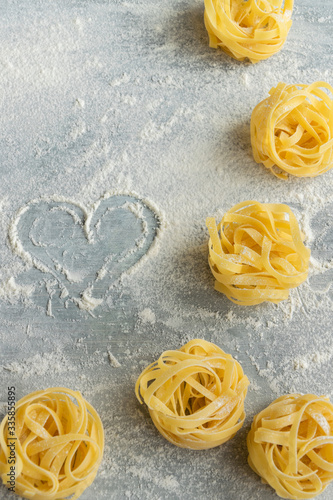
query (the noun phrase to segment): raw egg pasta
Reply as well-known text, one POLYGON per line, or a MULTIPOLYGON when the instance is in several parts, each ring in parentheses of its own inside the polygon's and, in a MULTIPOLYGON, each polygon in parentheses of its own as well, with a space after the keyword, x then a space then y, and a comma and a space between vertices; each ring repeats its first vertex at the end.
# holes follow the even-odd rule
POLYGON ((280 497, 288 499, 307 499, 312 498, 321 493, 333 479, 333 406, 326 397, 320 397, 310 394, 305 395, 293 394, 280 397, 272 403, 255 417, 247 439, 249 455, 249 465, 261 478, 273 488, 280 497))
POLYGON ((212 273, 216 279, 215 288, 226 295, 232 301, 241 305, 253 305, 268 301, 276 303, 288 298, 289 289, 296 287, 307 279, 310 250, 305 247, 302 241, 302 236, 296 219, 290 208, 283 204, 264 204, 254 201, 245 201, 231 208, 223 217, 221 221, 217 226, 214 218, 207 218, 206 223, 210 234, 209 245, 209 263, 212 273))
POLYGON ((258 104, 252 112, 251 123, 251 141, 254 158, 257 163, 262 163, 278 177, 286 179, 288 174, 299 177, 314 177, 328 171, 333 165, 333 88, 325 82, 316 82, 310 85, 288 85, 284 83, 280 83, 269 91, 270 96, 258 104))
POLYGON ((212 448, 222 444, 234 436, 237 431, 242 427, 245 418, 244 401, 249 383, 239 363, 217 346, 204 340, 197 339, 189 342, 178 350, 164 351, 158 360, 144 370, 139 377, 136 384, 136 396, 141 403, 144 401, 148 407, 153 422, 162 435, 169 441, 177 446, 196 450, 212 448))
POLYGON ((10 471, 10 451, 9 443, 13 443, 12 448, 15 458, 15 492, 25 498, 36 500, 42 500, 77 499, 88 486, 93 482, 102 459, 104 444, 104 435, 102 423, 96 411, 82 396, 79 392, 60 387, 34 392, 24 397, 16 403, 14 437, 11 425, 8 425, 8 416, 5 417, 0 426, 0 473, 3 483, 8 487, 8 475, 10 471))
POLYGON ((232 57, 240 61, 247 58, 253 63, 266 59, 279 51, 285 42, 292 23, 291 18, 293 7, 293 0, 205 0, 205 11, 204 15, 205 25, 209 35, 209 42, 211 47, 215 48, 219 47, 232 57))

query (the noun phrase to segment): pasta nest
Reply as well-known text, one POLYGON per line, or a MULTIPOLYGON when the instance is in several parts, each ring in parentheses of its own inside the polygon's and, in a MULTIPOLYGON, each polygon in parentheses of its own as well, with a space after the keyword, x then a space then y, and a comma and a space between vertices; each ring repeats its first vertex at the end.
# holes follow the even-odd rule
POLYGON ((254 201, 245 201, 235 206, 225 213, 220 223, 216 225, 215 218, 207 218, 206 223, 210 234, 209 245, 209 265, 216 280, 215 285, 216 290, 223 293, 233 302, 242 305, 254 305, 267 301, 276 303, 288 298, 289 289, 296 287, 307 279, 310 251, 303 244, 303 237, 294 214, 288 206, 283 204, 264 204, 254 201))
POLYGON ((328 171, 333 165, 333 88, 325 82, 316 82, 310 85, 288 85, 284 83, 279 83, 276 88, 271 88, 269 97, 258 104, 252 112, 251 123, 251 140, 254 158, 257 163, 262 163, 278 177, 286 180, 289 174, 299 177, 315 177, 328 171), (278 167, 279 171, 272 167, 278 167))
POLYGON ((305 395, 294 394, 282 396, 276 400, 254 418, 247 440, 249 455, 248 461, 252 469, 261 477, 263 482, 268 483, 280 497, 288 499, 307 499, 312 498, 321 493, 333 479, 333 406, 326 397, 309 394, 305 395))
POLYGON ((215 48, 219 47, 235 59, 242 61, 247 58, 253 63, 266 59, 279 51, 285 42, 292 23, 291 18, 293 7, 293 0, 204 0, 205 8, 204 19, 209 38, 210 47, 215 48))
POLYGON ((237 431, 242 427, 245 418, 244 401, 249 383, 239 363, 217 346, 204 340, 197 339, 189 342, 178 350, 172 350, 163 352, 157 361, 148 366, 140 375, 136 384, 136 395, 140 403, 145 402, 148 407, 153 422, 162 435, 171 443, 183 448, 188 448, 196 450, 212 448, 222 444, 234 436, 237 431))
POLYGON ((37 500, 56 500, 68 498, 76 500, 89 485, 93 482, 102 459, 104 444, 104 435, 102 423, 95 409, 84 399, 80 393, 69 389, 58 387, 32 393, 24 397, 16 403, 15 418, 15 428, 8 424, 8 414, 0 424, 0 474, 5 485, 11 487, 7 482, 11 460, 14 453, 15 469, 15 492, 25 498, 37 500), (7 444, 12 443, 12 454, 7 444))

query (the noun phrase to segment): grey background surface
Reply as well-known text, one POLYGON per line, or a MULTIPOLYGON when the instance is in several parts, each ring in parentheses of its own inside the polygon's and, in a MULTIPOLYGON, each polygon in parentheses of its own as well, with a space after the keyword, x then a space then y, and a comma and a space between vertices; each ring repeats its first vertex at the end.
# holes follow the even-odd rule
MULTIPOLYGON (((100 413, 106 432, 105 458, 95 481, 81 499, 197 499, 214 500, 273 499, 278 497, 248 467, 245 440, 253 416, 280 394, 296 391, 332 395, 332 292, 333 224, 332 171, 317 179, 295 179, 284 184, 252 160, 249 136, 250 111, 279 80, 294 83, 324 80, 333 83, 332 42, 333 10, 331 0, 296 2, 293 25, 284 49, 270 60, 254 65, 237 62, 210 48, 203 22, 203 2, 147 0, 1 1, 0 40, 0 123, 1 282, 0 291, 0 401, 5 402, 7 386, 16 386, 17 397, 50 386, 67 386, 81 391, 100 413), (246 402, 247 421, 234 439, 220 447, 203 453, 178 449, 163 440, 149 419, 148 411, 135 400, 134 383, 141 370, 165 349, 176 348, 196 336, 211 340, 238 358, 252 384, 246 402), (290 203, 301 221, 306 215, 312 234, 308 241, 321 272, 313 268, 307 283, 286 302, 277 306, 267 304, 253 308, 237 307, 215 291, 207 263, 205 216, 222 212, 236 202, 253 198, 290 203), (142 262, 135 273, 123 275, 148 249, 159 222, 145 206, 149 236, 143 246, 128 260, 111 259, 106 278, 96 283, 96 273, 107 257, 132 248, 142 226, 126 209, 106 225, 90 247, 83 231, 85 212, 67 202, 82 223, 75 224, 67 212, 53 218, 52 203, 39 201, 21 217, 17 230, 24 248, 53 271, 47 273, 27 264, 12 250, 7 233, 19 209, 39 197, 63 196, 89 207, 107 191, 136 191, 141 197, 154 201, 167 226, 158 237, 159 251, 142 262), (94 282, 94 296, 104 301, 89 314, 67 298, 79 298, 89 282, 94 282), (74 283, 53 268, 52 257, 60 262, 65 251, 72 271, 83 271, 84 279, 74 283), (31 243, 31 234, 40 238, 53 257, 31 243), (24 292, 8 293, 8 281, 12 276, 24 292), (121 366, 112 366, 108 352, 115 356, 121 366), (63 285, 70 295, 61 298, 63 285)), ((1 486, 0 497, 6 500, 14 497, 1 486)), ((332 486, 320 498, 331 499, 332 486)))

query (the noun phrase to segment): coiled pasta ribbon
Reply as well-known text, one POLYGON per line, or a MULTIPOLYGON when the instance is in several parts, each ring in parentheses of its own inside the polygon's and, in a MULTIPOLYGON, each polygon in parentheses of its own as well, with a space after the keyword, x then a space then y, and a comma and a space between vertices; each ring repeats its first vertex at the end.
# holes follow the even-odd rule
POLYGON ((247 58, 253 63, 266 59, 279 51, 285 42, 292 23, 291 18, 293 7, 293 0, 205 0, 205 11, 204 18, 209 37, 210 46, 214 48, 219 47, 232 57, 240 61, 247 58))
POLYGON ((305 395, 293 394, 280 397, 271 404, 254 418, 247 440, 249 455, 248 461, 251 468, 283 498, 290 499, 310 499, 321 493, 333 479, 333 406, 326 397, 309 394, 305 395))
POLYGON ((296 287, 306 280, 308 273, 308 265, 311 251, 303 245, 302 236, 296 219, 290 208, 283 204, 264 204, 254 201, 246 201, 236 205, 227 212, 217 226, 214 218, 207 218, 206 223, 210 234, 209 245, 209 263, 212 273, 216 279, 215 288, 226 295, 232 301, 241 305, 253 305, 268 301, 276 303, 287 298, 289 293, 289 289, 296 287))
POLYGON ((249 383, 239 363, 217 346, 204 340, 197 339, 189 342, 178 350, 164 351, 158 360, 147 367, 138 378, 135 389, 138 400, 147 404, 153 422, 162 435, 170 442, 180 447, 197 450, 215 447, 231 439, 242 426, 245 418, 244 401, 249 383))
POLYGON ((102 459, 104 444, 104 435, 102 423, 96 411, 82 396, 79 392, 60 387, 35 392, 24 397, 16 403, 14 437, 8 427, 8 416, 5 417, 0 426, 0 473, 3 483, 8 486, 8 474, 10 470, 10 449, 7 443, 14 443, 12 447, 15 453, 15 492, 25 498, 37 500, 56 500, 68 498, 76 500, 89 485, 93 482, 102 459))
POLYGON ((313 177, 328 171, 333 165, 333 88, 325 82, 316 82, 310 85, 288 85, 284 83, 280 83, 269 91, 270 96, 258 104, 252 112, 251 123, 251 140, 254 158, 257 163, 262 163, 278 177, 284 179, 288 177, 285 173, 300 177, 313 177), (274 166, 278 167, 283 172, 275 172, 274 166), (329 90, 329 96, 324 89, 329 90))

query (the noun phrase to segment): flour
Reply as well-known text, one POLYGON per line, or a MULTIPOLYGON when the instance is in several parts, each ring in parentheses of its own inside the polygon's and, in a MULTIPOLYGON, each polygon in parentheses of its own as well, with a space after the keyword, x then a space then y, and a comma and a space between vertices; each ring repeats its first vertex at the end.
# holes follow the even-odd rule
POLYGON ((9 371, 12 375, 18 375, 24 379, 34 377, 42 377, 51 372, 55 374, 60 374, 66 371, 72 372, 77 370, 76 369, 65 356, 59 351, 49 353, 38 353, 31 357, 28 357, 21 362, 15 361, 3 366, 3 370, 9 371))
MULTIPOLYGON (((260 64, 237 63, 223 53, 209 48, 203 17, 203 2, 149 1, 82 2, 58 0, 6 2, 0 25, 1 110, 0 184, 0 344, 1 401, 6 401, 6 385, 16 385, 19 397, 52 384, 78 389, 99 410, 106 433, 106 448, 101 472, 83 499, 198 500, 203 493, 211 500, 272 500, 275 496, 248 469, 245 439, 252 417, 278 396, 290 392, 332 394, 333 217, 333 170, 317 178, 281 181, 253 160, 250 138, 251 111, 279 81, 308 84, 315 80, 333 81, 331 40, 332 22, 328 0, 299 2, 293 15, 293 24, 282 52, 260 64), (171 446, 160 436, 151 421, 147 410, 135 401, 134 386, 139 373, 166 349, 178 348, 192 338, 205 338, 238 358, 251 383, 245 404, 247 419, 244 427, 229 443, 200 455, 171 446), (287 203, 295 214, 312 254, 309 278, 282 303, 241 308, 214 290, 214 280, 208 265, 206 216, 216 216, 217 220, 236 203, 253 199, 263 202, 287 203), (112 217, 125 221, 115 246, 111 235, 112 217), (113 206, 110 197, 119 195, 133 197, 113 206)), ((329 500, 332 494, 329 486, 322 499, 329 500)), ((8 500, 3 487, 0 496, 8 500)))
POLYGON ((131 466, 128 469, 129 474, 133 475, 142 479, 153 479, 153 482, 160 487, 165 490, 174 491, 179 489, 179 483, 174 477, 169 475, 167 476, 161 476, 158 474, 152 477, 145 467, 134 466, 136 467, 131 466))
MULTIPOLYGON (((330 260, 325 262, 321 262, 314 257, 312 256, 311 255, 310 260, 309 267, 310 275, 316 275, 321 274, 331 269, 333 269, 333 258, 330 260)), ((331 285, 331 283, 329 283, 325 289, 328 292, 331 285)))
POLYGON ((101 304, 103 301, 103 299, 97 299, 93 297, 92 296, 92 289, 93 288, 89 287, 82 293, 82 295, 80 299, 74 299, 75 303, 78 305, 81 310, 91 311, 101 304))
POLYGON ((54 317, 54 316, 52 312, 52 296, 50 296, 49 300, 48 298, 47 308, 46 312, 47 316, 55 318, 54 317))
MULTIPOLYGON (((153 243, 142 256, 138 258, 136 262, 125 271, 132 274, 137 267, 140 260, 157 250, 156 242, 160 237, 160 233, 164 226, 162 215, 151 201, 143 200, 135 193, 131 192, 131 194, 118 191, 104 193, 102 197, 87 208, 80 202, 69 200, 63 197, 42 197, 38 200, 34 200, 18 211, 9 228, 9 241, 13 251, 30 266, 34 267, 46 274, 50 274, 55 277, 62 291, 60 298, 68 297, 69 293, 66 287, 57 276, 56 272, 62 274, 66 279, 68 283, 75 284, 83 283, 89 275, 88 267, 83 270, 71 270, 66 267, 49 253, 48 248, 54 246, 54 243, 47 244, 36 240, 33 233, 37 231, 37 227, 42 224, 41 217, 35 218, 30 223, 29 238, 33 246, 47 249, 43 259, 34 257, 30 252, 26 250, 20 238, 19 229, 21 218, 31 210, 39 210, 40 206, 45 207, 47 218, 47 212, 51 213, 62 212, 71 216, 74 223, 83 229, 92 252, 98 244, 91 224, 95 213, 107 202, 122 197, 139 200, 135 202, 127 201, 121 204, 106 208, 105 212, 95 224, 95 229, 101 238, 101 225, 106 217, 120 210, 129 211, 141 222, 141 232, 139 237, 135 238, 134 245, 130 250, 126 249, 117 256, 112 254, 104 258, 104 264, 96 272, 96 281, 101 281, 107 276, 110 263, 115 260, 120 263, 126 262, 136 252, 144 248, 150 231, 156 230, 156 237, 151 238, 153 243), (147 210, 152 211, 155 227, 149 227, 146 220, 147 210), (80 216, 71 206, 78 207, 82 215, 80 216), (51 205, 55 203, 60 203, 59 207, 51 205)), ((81 292, 80 298, 73 297, 73 302, 77 304, 80 309, 90 312, 103 303, 103 299, 92 297, 93 285, 89 285, 86 289, 81 292)), ((47 315, 53 317, 52 310, 52 291, 47 306, 47 315)), ((68 250, 64 247, 62 258, 67 254, 68 250)), ((57 246, 61 245, 60 241, 56 242, 57 246)), ((7 285, 11 286, 11 282, 7 281, 7 285)), ((6 282, 3 286, 5 291, 6 282)))
POLYGON ((17 284, 14 277, 11 277, 4 282, 0 283, 0 299, 5 300, 12 304, 22 299, 27 299, 31 296, 33 292, 35 287, 33 285, 29 285, 25 286, 17 284))
POLYGON ((155 324, 156 320, 156 317, 154 312, 149 308, 145 308, 145 309, 139 312, 138 315, 139 318, 143 324, 155 324))
POLYGON ((115 79, 110 82, 110 86, 112 87, 116 87, 121 86, 124 84, 129 83, 131 78, 130 77, 128 74, 124 73, 123 75, 118 78, 115 79))
POLYGON ((321 352, 319 351, 313 353, 309 353, 301 357, 297 357, 293 359, 293 364, 294 370, 307 370, 320 369, 321 364, 325 364, 332 359, 333 355, 333 349, 321 352))

